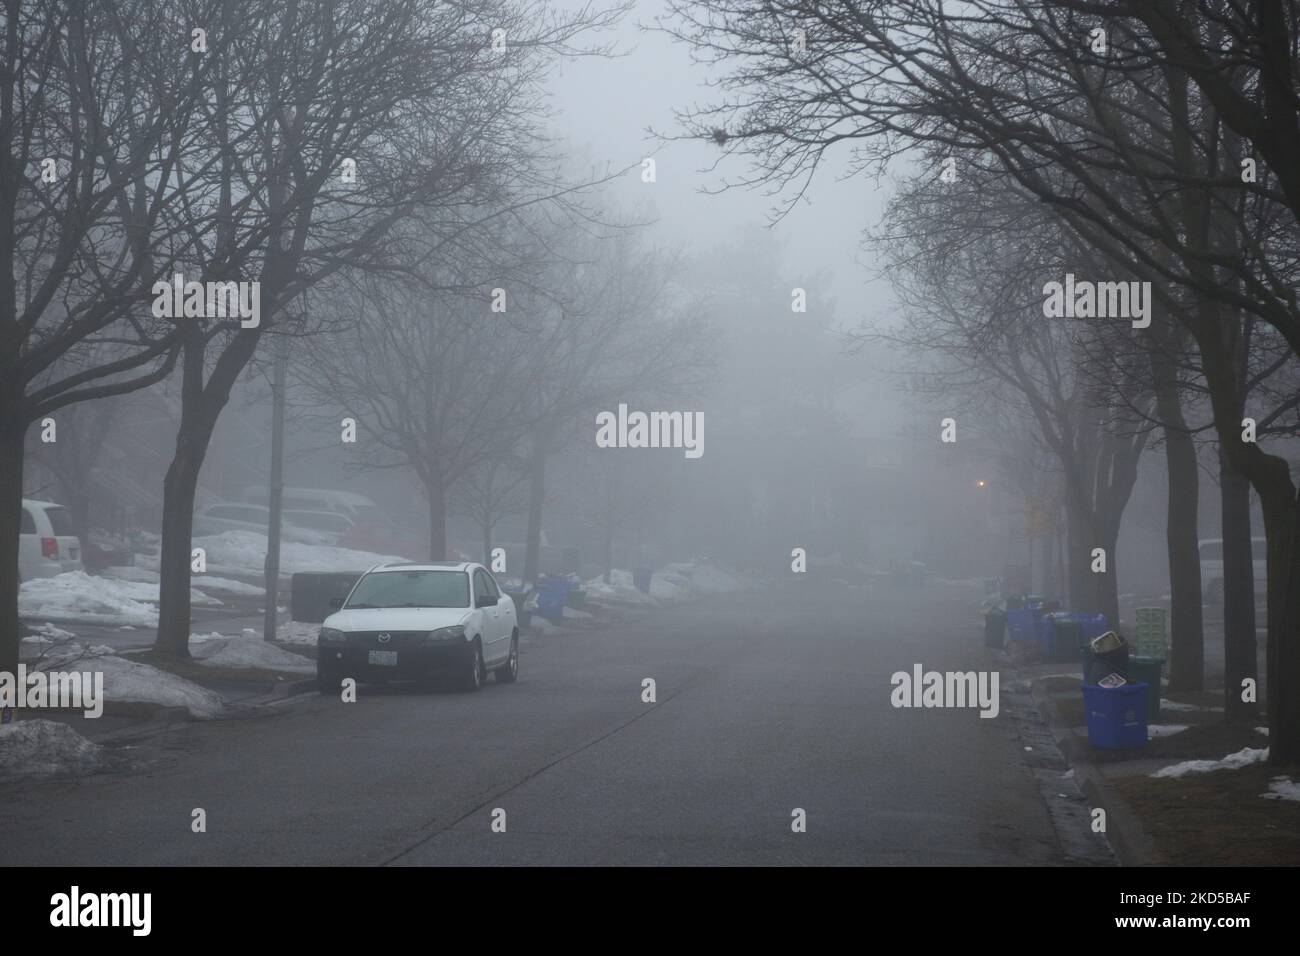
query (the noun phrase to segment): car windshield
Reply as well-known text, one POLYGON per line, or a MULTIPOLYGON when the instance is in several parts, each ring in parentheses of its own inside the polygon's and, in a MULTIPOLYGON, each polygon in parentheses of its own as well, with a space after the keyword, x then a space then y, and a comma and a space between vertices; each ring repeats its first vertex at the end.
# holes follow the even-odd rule
POLYGON ((422 570, 386 571, 368 574, 359 582, 345 605, 348 609, 365 608, 422 607, 460 608, 469 606, 469 575, 462 571, 422 570))

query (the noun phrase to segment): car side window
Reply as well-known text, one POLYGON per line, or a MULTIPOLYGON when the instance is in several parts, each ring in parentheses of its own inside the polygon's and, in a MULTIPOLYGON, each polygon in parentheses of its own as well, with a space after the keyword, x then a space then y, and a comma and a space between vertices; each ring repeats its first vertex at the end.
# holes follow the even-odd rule
POLYGON ((488 587, 485 573, 480 569, 476 569, 474 573, 474 587, 476 599, 481 596, 490 595, 490 591, 488 587))
POLYGON ((22 511, 20 534, 36 534, 36 530, 34 518, 30 510, 23 508, 22 511))
POLYGON ((484 577, 487 589, 486 593, 494 597, 500 598, 500 591, 495 580, 491 574, 484 571, 482 573, 484 577))

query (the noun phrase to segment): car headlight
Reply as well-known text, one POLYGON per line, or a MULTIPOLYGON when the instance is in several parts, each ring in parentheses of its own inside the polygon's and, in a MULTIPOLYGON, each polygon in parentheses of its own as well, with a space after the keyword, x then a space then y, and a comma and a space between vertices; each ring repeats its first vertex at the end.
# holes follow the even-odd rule
POLYGON ((319 643, 344 643, 346 640, 346 634, 339 629, 324 627, 319 630, 319 643))
POLYGON ((434 630, 428 633, 425 638, 426 642, 433 643, 441 643, 451 641, 458 641, 464 639, 465 629, 463 625, 455 625, 434 630))

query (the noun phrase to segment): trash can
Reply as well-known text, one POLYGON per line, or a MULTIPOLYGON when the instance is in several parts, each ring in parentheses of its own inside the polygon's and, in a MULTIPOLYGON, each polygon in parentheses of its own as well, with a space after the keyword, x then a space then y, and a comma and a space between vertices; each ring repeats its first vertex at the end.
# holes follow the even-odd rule
POLYGON ((1162 670, 1164 662, 1161 658, 1133 656, 1128 659, 1128 676, 1131 681, 1147 683, 1148 688, 1147 711, 1148 721, 1158 720, 1160 711, 1162 670))
POLYGON ((1144 683, 1132 683, 1110 688, 1087 684, 1082 685, 1089 742, 1096 749, 1134 749, 1144 747, 1148 741, 1148 724, 1146 708, 1148 696, 1148 686, 1144 683))
POLYGON ((502 587, 502 591, 511 599, 515 607, 517 624, 520 630, 526 630, 529 626, 531 618, 531 611, 526 608, 527 593, 523 588, 502 587))
POLYGON ((1006 615, 1008 637, 1012 640, 1023 642, 1037 639, 1038 622, 1044 613, 1044 605, 1042 599, 1032 596, 1027 596, 1017 600, 1008 599, 1006 615))
POLYGON ((633 583, 636 588, 646 594, 650 593, 652 573, 651 569, 642 567, 633 569, 633 583))
POLYGON ((568 592, 572 585, 566 578, 545 578, 536 584, 537 598, 537 613, 547 620, 553 623, 561 623, 563 619, 563 610, 566 603, 568 592))
POLYGON ((1040 623, 1040 638, 1044 658, 1053 661, 1074 661, 1078 657, 1083 646, 1082 627, 1077 615, 1061 612, 1044 615, 1040 623))
POLYGON ((993 607, 985 612, 984 641, 986 647, 993 648, 1002 648, 1005 642, 1006 624, 1006 613, 993 607))
POLYGON ((1109 631, 1084 645, 1081 652, 1084 683, 1094 685, 1108 674, 1115 672, 1129 679, 1129 647, 1123 637, 1114 632, 1109 631))

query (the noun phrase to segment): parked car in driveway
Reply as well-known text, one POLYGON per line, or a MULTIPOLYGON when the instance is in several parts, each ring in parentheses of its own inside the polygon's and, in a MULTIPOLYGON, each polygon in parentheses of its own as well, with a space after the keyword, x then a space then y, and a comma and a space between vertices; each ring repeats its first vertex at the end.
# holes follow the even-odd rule
MULTIPOLYGON (((252 531, 264 535, 268 532, 269 510, 262 506, 244 503, 228 502, 219 502, 203 506, 195 511, 192 533, 197 536, 213 535, 232 530, 252 531)), ((281 534, 283 540, 309 544, 333 544, 339 535, 300 526, 290 521, 286 513, 282 512, 281 534)))
POLYGON ((73 529, 71 516, 67 509, 56 503, 32 499, 22 499, 22 509, 19 545, 19 581, 52 576, 68 571, 83 570, 83 545, 73 529))
POLYGON ((420 680, 443 674, 454 677, 463 689, 476 692, 492 672, 500 683, 512 683, 518 675, 518 628, 513 601, 503 595, 496 581, 484 566, 469 562, 433 562, 420 564, 396 563, 379 566, 363 574, 345 599, 335 599, 340 608, 323 621, 317 641, 317 680, 320 693, 337 694, 344 678, 358 681, 420 680))
MULTIPOLYGON (((1204 603, 1211 605, 1218 605, 1223 603, 1223 543, 1221 538, 1210 538, 1199 541, 1199 549, 1203 596, 1204 603)), ((1266 538, 1253 536, 1251 540, 1254 589, 1257 598, 1267 594, 1267 555, 1266 538)))
POLYGON ((319 533, 324 539, 322 543, 337 545, 354 527, 354 521, 345 515, 336 512, 290 509, 283 509, 282 514, 282 524, 319 533))

